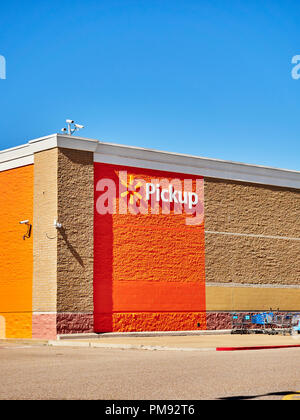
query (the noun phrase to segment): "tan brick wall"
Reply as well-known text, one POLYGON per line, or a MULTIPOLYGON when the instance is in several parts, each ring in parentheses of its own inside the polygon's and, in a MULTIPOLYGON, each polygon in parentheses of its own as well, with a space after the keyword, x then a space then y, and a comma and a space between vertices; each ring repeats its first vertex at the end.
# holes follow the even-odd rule
POLYGON ((33 239, 33 257, 34 261, 33 274, 33 312, 56 312, 57 278, 56 268, 57 266, 57 232, 53 225, 54 219, 57 219, 57 159, 58 153, 57 148, 37 153, 34 155, 34 194, 33 239))
POLYGON ((94 174, 93 154, 89 152, 55 148, 35 154, 34 177, 34 236, 33 252, 34 258, 33 281, 33 337, 40 337, 48 336, 52 338, 59 332, 86 331, 92 331, 93 327, 91 316, 93 312, 93 240, 94 174), (62 224, 61 228, 57 229, 53 226, 55 220, 62 224))
POLYGON ((300 311, 300 288, 288 288, 266 287, 219 287, 210 285, 206 287, 207 311, 267 311, 271 308, 276 311, 279 307, 280 311, 300 311))
POLYGON ((94 172, 93 153, 67 149, 59 149, 58 154, 58 219, 62 226, 58 233, 57 310, 59 312, 93 312, 93 237, 94 201, 94 172))
POLYGON ((300 191, 296 190, 219 180, 206 179, 205 184, 206 282, 221 283, 238 283, 300 285, 300 241, 292 240, 300 237, 300 191), (224 235, 223 232, 246 235, 245 236, 231 235, 224 235))

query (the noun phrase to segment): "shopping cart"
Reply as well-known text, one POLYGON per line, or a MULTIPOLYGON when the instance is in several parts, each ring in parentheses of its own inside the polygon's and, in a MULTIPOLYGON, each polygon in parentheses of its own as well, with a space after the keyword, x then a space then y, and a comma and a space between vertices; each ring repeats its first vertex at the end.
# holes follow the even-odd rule
POLYGON ((274 334, 276 333, 274 329, 274 313, 272 312, 263 312, 261 313, 253 314, 251 317, 251 321, 253 328, 253 332, 257 333, 261 333, 274 334))
POLYGON ((285 335, 295 333, 300 333, 300 313, 287 313, 273 312, 272 309, 268 312, 254 313, 250 314, 236 313, 232 313, 232 334, 250 334, 250 333, 275 335, 276 334, 283 334, 285 335))
POLYGON ((277 329, 278 330, 285 335, 287 334, 291 334, 293 330, 293 326, 297 325, 300 318, 294 315, 296 314, 290 313, 281 314, 279 312, 274 318, 274 325, 277 329))
POLYGON ((240 314, 233 313, 231 319, 231 332, 232 334, 237 333, 241 329, 242 325, 242 320, 240 314))
POLYGON ((292 321, 292 334, 293 332, 297 334, 297 333, 300 334, 300 315, 298 314, 294 314, 292 321))
POLYGON ((250 332, 251 320, 251 316, 248 314, 237 313, 233 313, 232 316, 232 328, 231 333, 234 334, 249 334, 250 332))

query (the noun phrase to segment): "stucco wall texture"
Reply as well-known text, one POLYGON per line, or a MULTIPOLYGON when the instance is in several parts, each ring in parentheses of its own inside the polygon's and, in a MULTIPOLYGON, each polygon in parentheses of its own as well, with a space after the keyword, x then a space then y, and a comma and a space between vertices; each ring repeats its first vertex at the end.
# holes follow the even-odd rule
POLYGON ((58 177, 57 181, 58 199, 58 219, 62 224, 62 228, 58 230, 57 269, 57 333, 82 332, 93 332, 93 272, 94 250, 94 170, 93 153, 61 148, 58 154, 58 177))
MULTIPOLYGON (((120 201, 125 200, 130 208, 129 196, 121 198, 118 184, 120 171, 128 171, 127 183, 130 184, 130 179, 143 179, 146 183, 154 179, 183 179, 189 177, 183 175, 95 163, 95 220, 94 288, 95 328, 96 332, 111 331, 173 330, 206 329, 205 306, 205 271, 204 248, 204 226, 203 222, 198 226, 187 226, 185 220, 188 215, 184 212, 180 215, 171 210, 170 214, 152 214, 147 204, 149 214, 112 214, 100 215, 96 204, 103 193, 96 187, 100 179, 112 179, 117 187, 116 207, 119 208, 120 201)), ((145 195, 141 192, 143 199, 145 195)))
POLYGON ((1 172, 0 173, 0 195, 1 199, 0 212, 1 225, 0 226, 0 235, 2 243, 0 249, 0 333, 2 337, 13 338, 31 338, 32 334, 32 283, 33 261, 33 240, 32 236, 24 240, 23 237, 27 231, 27 226, 18 224, 20 221, 29 220, 31 225, 33 222, 33 165, 29 165, 1 172))
POLYGON ((300 192, 296 190, 217 180, 211 180, 205 179, 205 186, 206 273, 207 282, 295 285, 300 285, 300 225, 299 221, 300 213, 300 192))
POLYGON ((227 321, 228 326, 228 315, 221 311, 256 311, 267 310, 271 308, 287 311, 300 311, 300 225, 299 221, 300 211, 300 194, 299 190, 212 179, 205 179, 205 227, 206 287, 208 328, 215 328, 227 321), (213 315, 219 313, 218 317, 213 315))

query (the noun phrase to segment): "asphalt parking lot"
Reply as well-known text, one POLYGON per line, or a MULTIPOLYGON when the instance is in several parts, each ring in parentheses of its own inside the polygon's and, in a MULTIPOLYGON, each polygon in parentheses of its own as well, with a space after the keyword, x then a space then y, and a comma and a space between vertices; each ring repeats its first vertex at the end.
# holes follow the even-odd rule
POLYGON ((128 350, 84 347, 55 347, 35 344, 9 343, 0 344, 0 400, 23 399, 69 400, 76 399, 91 400, 95 399, 112 400, 230 400, 238 399, 247 400, 267 400, 300 399, 300 374, 299 362, 300 348, 290 348, 250 351, 217 352, 213 349, 205 351, 157 351, 126 349, 128 350))

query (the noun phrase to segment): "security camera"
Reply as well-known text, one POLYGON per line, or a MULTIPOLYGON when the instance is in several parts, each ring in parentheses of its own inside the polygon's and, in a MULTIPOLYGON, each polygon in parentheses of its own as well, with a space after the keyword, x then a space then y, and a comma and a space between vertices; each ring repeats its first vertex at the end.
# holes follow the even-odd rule
POLYGON ((21 221, 18 223, 23 224, 28 224, 29 222, 29 220, 23 220, 25 221, 21 221))
POLYGON ((63 128, 61 131, 68 134, 70 136, 77 131, 84 128, 84 126, 79 124, 75 124, 75 123, 74 120, 68 119, 66 120, 67 126, 67 128, 63 128), (74 126, 71 125, 73 125, 74 123, 74 126))

